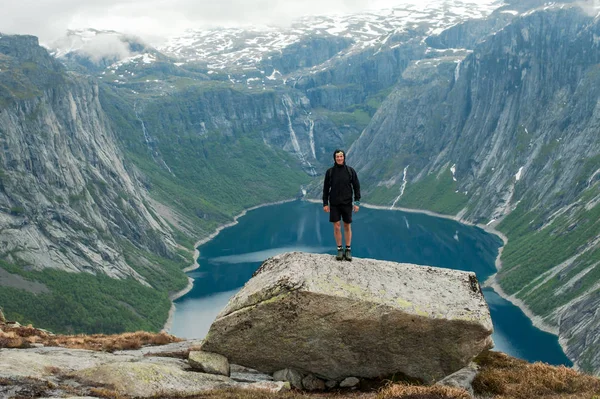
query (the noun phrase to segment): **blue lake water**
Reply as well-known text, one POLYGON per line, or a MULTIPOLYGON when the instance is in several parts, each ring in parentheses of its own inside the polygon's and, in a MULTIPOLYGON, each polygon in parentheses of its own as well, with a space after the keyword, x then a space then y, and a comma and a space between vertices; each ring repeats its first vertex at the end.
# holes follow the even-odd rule
MULTIPOLYGON (((332 227, 320 204, 300 201, 255 209, 239 219, 239 223, 220 232, 214 239, 199 247, 200 255, 198 260, 200 268, 189 273, 195 280, 193 289, 177 301, 171 333, 183 338, 203 338, 216 316, 229 300, 246 282, 265 259, 284 252, 297 251, 335 254, 335 246, 332 227)), ((352 249, 354 257, 369 258, 434 266, 475 272, 482 283, 495 271, 494 263, 502 240, 475 227, 463 225, 455 221, 416 213, 363 208, 353 216, 353 236, 352 249)), ((537 329, 521 310, 499 296, 492 289, 484 289, 484 295, 489 305, 494 327, 495 349, 528 361, 541 361, 553 364, 572 365, 559 346, 557 337, 537 329)))

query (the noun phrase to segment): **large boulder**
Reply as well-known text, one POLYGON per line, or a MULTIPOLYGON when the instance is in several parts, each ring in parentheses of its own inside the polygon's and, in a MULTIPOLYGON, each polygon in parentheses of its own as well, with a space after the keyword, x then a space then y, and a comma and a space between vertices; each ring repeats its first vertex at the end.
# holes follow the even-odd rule
POLYGON ((294 252, 280 255, 266 260, 252 278, 229 302, 211 326, 202 346, 202 350, 223 354, 232 362, 269 373, 286 368, 291 368, 326 379, 340 381, 349 376, 371 378, 402 374, 428 382, 436 381, 466 366, 480 352, 493 346, 491 338, 492 323, 488 307, 474 273, 432 267, 356 258, 351 262, 339 262, 329 255, 311 254, 294 252))

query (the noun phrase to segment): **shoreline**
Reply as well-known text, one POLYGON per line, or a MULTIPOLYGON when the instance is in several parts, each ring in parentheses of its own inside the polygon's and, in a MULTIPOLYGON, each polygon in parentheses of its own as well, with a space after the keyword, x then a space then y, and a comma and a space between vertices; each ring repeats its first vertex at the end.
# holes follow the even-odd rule
MULTIPOLYGON (((417 213, 449 220, 453 220, 462 224, 481 228, 483 230, 491 234, 498 236, 503 242, 503 246, 499 250, 499 254, 495 263, 497 270, 501 269, 501 263, 499 260, 502 250, 509 240, 503 233, 497 230, 491 225, 476 224, 460 218, 456 216, 442 214, 427 210, 397 207, 392 208, 384 206, 367 204, 368 203, 361 203, 361 207, 372 209, 395 211, 399 211, 409 213, 417 213)), ((306 202, 321 203, 321 200, 307 199, 306 202)))
MULTIPOLYGON (((474 223, 463 219, 456 215, 446 215, 427 210, 398 207, 391 208, 386 206, 374 205, 363 203, 361 206, 372 209, 424 214, 429 216, 452 220, 465 225, 481 228, 483 230, 498 237, 502 240, 503 244, 498 250, 498 254, 495 260, 496 273, 489 276, 481 285, 484 288, 490 288, 495 291, 498 295, 520 309, 531 321, 534 327, 540 330, 556 336, 560 347, 565 355, 567 351, 566 343, 561 338, 558 333, 558 327, 552 326, 543 321, 541 317, 534 314, 524 302, 514 296, 507 294, 501 287, 497 279, 497 273, 502 267, 501 256, 505 247, 508 242, 507 236, 493 227, 499 223, 499 221, 487 225, 474 223)), ((235 217, 233 221, 218 227, 214 233, 199 241, 194 246, 194 264, 184 270, 184 272, 195 270, 200 266, 197 262, 199 255, 198 247, 212 239, 224 229, 232 226, 238 223, 238 219, 243 216, 249 211, 262 207, 280 204, 297 200, 295 199, 289 199, 276 202, 263 204, 252 207, 245 210, 235 217)), ((188 286, 183 290, 175 294, 170 297, 172 304, 168 319, 164 326, 162 331, 168 332, 171 328, 173 315, 175 311, 175 306, 174 301, 187 293, 192 289, 194 280, 188 276, 189 281, 188 286)), ((321 204, 321 200, 303 198, 304 201, 321 204)), ((573 363, 573 367, 576 368, 576 362, 570 359, 573 363)))
MULTIPOLYGON (((363 203, 361 206, 372 209, 395 211, 400 211, 410 213, 418 213, 440 218, 457 221, 462 224, 477 227, 489 233, 497 236, 503 241, 503 245, 498 249, 498 254, 495 261, 496 272, 488 277, 481 285, 484 288, 491 288, 501 297, 520 309, 532 322, 533 326, 543 331, 551 334, 557 336, 560 347, 565 354, 567 347, 561 338, 558 333, 558 327, 552 326, 548 324, 539 316, 533 313, 525 303, 521 300, 512 295, 507 294, 500 285, 497 279, 497 273, 502 267, 501 256, 504 249, 508 242, 508 238, 501 232, 494 228, 498 221, 490 225, 477 224, 460 218, 461 217, 441 214, 432 211, 419 209, 396 207, 392 208, 384 206, 363 203)), ((322 201, 311 199, 310 202, 320 203, 322 201)))
MULTIPOLYGON (((201 239, 194 244, 194 248, 193 263, 182 270, 185 273, 198 269, 200 267, 198 260, 200 254, 198 247, 208 242, 217 236, 221 231, 238 223, 238 219, 246 215, 250 211, 263 207, 281 204, 294 201, 297 199, 296 198, 261 204, 245 209, 239 214, 235 216, 231 222, 218 226, 215 231, 206 237, 201 239)), ((194 279, 188 276, 188 285, 182 290, 170 295, 171 307, 168 314, 168 318, 162 328, 161 332, 169 333, 172 326, 173 319, 176 308, 174 301, 180 298, 192 290, 194 279)))

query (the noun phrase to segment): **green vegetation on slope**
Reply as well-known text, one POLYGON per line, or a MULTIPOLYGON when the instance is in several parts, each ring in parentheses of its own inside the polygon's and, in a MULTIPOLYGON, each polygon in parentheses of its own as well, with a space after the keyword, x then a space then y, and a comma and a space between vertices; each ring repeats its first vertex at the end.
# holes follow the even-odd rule
POLYGON ((140 250, 127 241, 123 240, 120 242, 126 262, 130 266, 143 277, 157 290, 162 292, 173 293, 181 290, 187 286, 188 279, 181 271, 193 263, 193 257, 188 253, 178 253, 178 257, 174 260, 170 259, 145 251, 140 250))
MULTIPOLYGON (((112 118, 129 161, 143 171, 148 180, 147 186, 152 196, 159 201, 175 209, 192 221, 197 234, 205 235, 247 207, 294 197, 299 191, 300 186, 311 180, 300 168, 298 160, 284 151, 265 145, 259 131, 236 132, 232 135, 214 131, 198 132, 199 104, 207 100, 203 96, 208 91, 225 89, 210 86, 199 88, 193 87, 178 93, 177 97, 170 97, 167 102, 161 98, 145 98, 144 110, 136 116, 133 104, 134 98, 128 99, 115 89, 104 87, 101 98, 103 107, 112 118), (142 121, 151 140, 147 141, 143 134, 142 121)), ((236 93, 228 90, 226 97, 236 98, 236 93)))
MULTIPOLYGON (((583 191, 578 200, 571 205, 554 214, 550 214, 536 206, 534 201, 526 198, 520 202, 518 206, 498 227, 509 239, 502 256, 503 265, 498 275, 500 283, 505 291, 523 300, 532 311, 543 317, 549 317, 553 311, 586 293, 598 298, 600 290, 592 288, 600 279, 600 248, 592 244, 600 237, 600 184, 597 183, 583 191)), ((593 361, 599 348, 597 344, 590 343, 586 346, 577 362, 584 371, 593 372, 595 368, 593 361)), ((571 339, 581 340, 582 336, 576 334, 571 339)), ((557 200, 561 200, 561 193, 557 193, 557 200)))
POLYGON ((161 329, 170 308, 170 303, 167 292, 144 286, 131 278, 123 280, 112 279, 100 273, 95 276, 87 273, 71 273, 47 269, 40 271, 26 271, 22 268, 0 261, 0 266, 10 273, 19 275, 28 280, 42 282, 50 292, 36 294, 17 288, 0 286, 0 300, 7 319, 18 321, 22 324, 36 324, 57 333, 114 333, 139 330, 156 331, 161 329))
POLYGON ((360 108, 356 108, 349 112, 343 111, 333 111, 325 109, 318 109, 314 112, 326 117, 330 120, 337 126, 345 126, 345 125, 354 127, 361 131, 367 126, 371 119, 371 115, 365 110, 360 108))
POLYGON ((391 89, 384 89, 367 97, 363 103, 353 105, 348 107, 343 111, 335 111, 324 108, 319 108, 314 110, 315 114, 325 117, 333 123, 339 128, 348 127, 352 129, 353 133, 344 136, 344 144, 348 149, 359 136, 361 132, 365 129, 380 106, 387 96, 391 93, 391 89))
MULTIPOLYGON (((179 291, 186 287, 188 281, 182 269, 193 263, 191 253, 183 251, 177 252, 173 260, 138 248, 126 240, 121 238, 116 245, 122 249, 127 264, 143 277, 150 286, 146 286, 132 278, 116 279, 97 271, 96 275, 88 273, 76 273, 47 269, 40 271, 32 271, 26 263, 13 264, 0 260, 0 267, 10 273, 44 285, 48 291, 36 293, 17 287, 0 286, 0 301, 9 320, 16 320, 23 324, 36 324, 57 333, 116 333, 141 330, 156 331, 161 330, 170 310, 169 294, 179 291)), ((152 234, 151 230, 146 234, 152 234)))
MULTIPOLYGON (((415 183, 408 183, 402 196, 396 204, 396 206, 416 209, 425 209, 443 214, 454 215, 464 208, 467 204, 468 198, 465 194, 456 192, 458 188, 457 182, 453 180, 450 170, 449 169, 438 175, 432 174, 415 183)), ((398 182, 390 187, 382 186, 376 187, 368 196, 370 202, 381 204, 391 205, 401 191, 402 182, 398 182)))
POLYGON ((522 201, 517 208, 500 224, 499 229, 509 236, 509 241, 504 250, 502 258, 503 268, 499 274, 500 282, 508 294, 516 294, 524 300, 533 311, 540 315, 545 316, 558 307, 567 303, 592 287, 594 283, 600 280, 600 248, 587 248, 585 243, 590 243, 600 236, 600 203, 598 199, 600 187, 596 185, 584 191, 575 205, 561 214, 553 217, 539 210, 526 211, 533 208, 526 201, 522 201), (572 263, 559 273, 551 277, 545 274, 548 270, 572 258, 572 263), (526 294, 519 294, 520 290, 530 285, 526 294), (572 280, 574 284, 566 285, 564 283, 572 280), (586 271, 585 276, 575 277, 586 271))

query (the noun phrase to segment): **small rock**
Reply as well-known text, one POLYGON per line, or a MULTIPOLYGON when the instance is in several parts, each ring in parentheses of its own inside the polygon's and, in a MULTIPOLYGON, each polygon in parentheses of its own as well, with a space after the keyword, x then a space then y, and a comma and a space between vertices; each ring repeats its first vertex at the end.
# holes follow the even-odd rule
POLYGON ((455 372, 455 373, 449 375, 444 378, 436 383, 436 385, 440 385, 454 387, 462 388, 469 392, 473 397, 474 393, 472 386, 472 383, 477 374, 479 370, 479 366, 472 361, 468 366, 455 372))
POLYGON ((311 374, 309 375, 308 375, 302 379, 302 386, 303 386, 305 390, 312 391, 321 390, 325 390, 325 382, 322 380, 311 374))
POLYGON ((226 357, 219 354, 201 351, 191 351, 188 357, 188 361, 191 367, 196 370, 207 373, 228 376, 230 375, 230 368, 229 363, 226 357))
POLYGON ((172 355, 175 357, 180 357, 177 355, 186 356, 195 348, 198 349, 202 343, 202 340, 194 339, 178 342, 174 342, 169 344, 153 346, 146 346, 136 350, 129 349, 112 352, 115 354, 125 354, 137 356, 146 356, 144 357, 155 356, 172 355))
POLYGON ((256 372, 243 372, 235 371, 230 366, 230 376, 234 381, 251 383, 265 381, 273 381, 273 377, 267 374, 256 372))
POLYGON ((349 378, 345 378, 340 384, 340 387, 343 388, 349 388, 354 387, 359 384, 360 380, 358 378, 354 377, 347 377, 349 378))
POLYGON ((299 371, 289 368, 284 369, 276 371, 273 375, 273 379, 276 381, 286 381, 290 382, 291 386, 298 389, 303 389, 303 375, 299 371))
POLYGON ((325 384, 328 389, 332 389, 336 387, 338 384, 339 383, 335 380, 327 380, 325 384))
POLYGON ((45 345, 41 343, 33 343, 29 344, 29 347, 34 348, 41 348, 45 347, 45 345))
POLYGON ((230 364, 230 370, 233 374, 233 372, 246 373, 251 373, 262 374, 260 371, 247 367, 235 364, 230 364))

